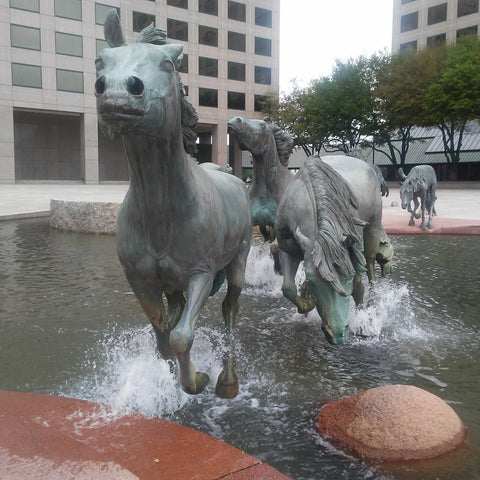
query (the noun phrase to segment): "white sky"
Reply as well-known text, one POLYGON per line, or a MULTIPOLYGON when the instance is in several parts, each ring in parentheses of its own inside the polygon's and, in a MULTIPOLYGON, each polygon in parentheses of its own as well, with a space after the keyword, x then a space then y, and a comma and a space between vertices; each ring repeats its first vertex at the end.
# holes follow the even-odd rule
POLYGON ((363 55, 369 56, 374 53, 385 50, 391 52, 393 0, 280 0, 280 92, 287 92, 291 89, 290 82, 293 78, 297 79, 300 86, 307 86, 310 80, 329 75, 336 59, 345 60, 363 55))

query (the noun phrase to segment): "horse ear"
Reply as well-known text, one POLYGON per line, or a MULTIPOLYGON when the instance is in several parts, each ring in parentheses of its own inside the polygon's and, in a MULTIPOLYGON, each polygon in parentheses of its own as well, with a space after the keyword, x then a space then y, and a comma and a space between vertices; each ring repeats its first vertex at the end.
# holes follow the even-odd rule
POLYGON ((174 64, 177 71, 180 67, 182 62, 183 56, 183 45, 179 44, 168 44, 163 47, 170 58, 174 64))
POLYGON ((398 174, 401 180, 401 181, 405 181, 407 177, 403 171, 403 169, 401 168, 398 169, 398 174))
POLYGON ((269 116, 265 116, 263 120, 264 121, 267 123, 271 124, 273 123, 271 118, 269 116))
POLYGON ((116 9, 112 8, 107 15, 105 20, 104 27, 104 33, 105 39, 111 48, 122 46, 126 44, 125 40, 121 26, 119 17, 116 9))

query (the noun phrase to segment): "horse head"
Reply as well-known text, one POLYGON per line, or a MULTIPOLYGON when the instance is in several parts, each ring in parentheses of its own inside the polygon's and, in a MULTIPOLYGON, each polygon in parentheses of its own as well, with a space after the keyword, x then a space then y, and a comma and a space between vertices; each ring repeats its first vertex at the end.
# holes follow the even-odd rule
POLYGON ((277 158, 283 166, 287 166, 293 146, 293 139, 268 117, 263 120, 256 120, 239 117, 232 117, 228 123, 228 131, 236 140, 241 150, 249 151, 252 155, 255 161, 262 161, 274 165, 277 158))
POLYGON ((106 39, 111 48, 105 48, 95 61, 97 77, 95 88, 99 124, 106 135, 111 137, 117 134, 125 134, 133 132, 156 138, 165 138, 168 132, 177 128, 179 124, 189 123, 192 127, 196 122, 196 112, 182 108, 182 101, 186 98, 177 71, 183 56, 183 46, 178 44, 167 44, 165 32, 150 26, 141 31, 136 43, 126 45, 117 14, 114 8, 108 15, 104 27, 106 39), (185 122, 185 113, 190 113, 190 119, 185 122))

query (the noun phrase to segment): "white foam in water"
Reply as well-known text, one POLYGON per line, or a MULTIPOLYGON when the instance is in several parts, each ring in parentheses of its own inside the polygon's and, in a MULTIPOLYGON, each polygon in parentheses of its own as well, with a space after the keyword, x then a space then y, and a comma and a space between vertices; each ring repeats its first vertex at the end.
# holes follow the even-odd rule
POLYGON ((410 293, 406 284, 399 284, 383 279, 366 288, 364 300, 365 304, 363 308, 357 309, 352 301, 350 308, 349 319, 349 326, 352 333, 357 335, 369 337, 379 337, 387 331, 397 334, 401 332, 410 331, 415 328, 414 314, 410 306, 410 293))
MULTIPOLYGON (((149 415, 162 416, 176 412, 191 400, 190 396, 183 392, 177 379, 173 362, 161 358, 156 352, 156 342, 150 326, 125 330, 118 334, 113 333, 96 347, 92 355, 102 357, 96 361, 87 362, 86 369, 89 373, 76 387, 75 396, 106 404, 119 413, 125 410, 134 410, 149 415), (97 363, 102 367, 97 369, 97 363)), ((216 352, 213 343, 222 343, 221 334, 205 328, 198 328, 192 350, 192 357, 198 371, 206 372, 215 381, 221 370, 221 359, 222 345, 216 352)))

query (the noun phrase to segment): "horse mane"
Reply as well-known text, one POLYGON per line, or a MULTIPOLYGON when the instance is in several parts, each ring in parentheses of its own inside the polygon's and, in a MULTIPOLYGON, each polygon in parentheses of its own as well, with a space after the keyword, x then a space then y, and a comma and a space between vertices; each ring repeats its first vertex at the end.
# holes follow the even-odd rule
MULTIPOLYGON (((192 156, 197 155, 197 145, 196 147, 197 134, 194 129, 198 121, 198 113, 187 96, 184 84, 182 83, 174 62, 177 85, 179 91, 182 131, 183 143, 185 151, 192 156)), ((156 45, 164 45, 168 43, 167 38, 167 34, 165 30, 157 28, 152 23, 141 31, 138 36, 136 41, 139 43, 148 43, 156 45)))
POLYGON ((406 179, 410 183, 412 187, 414 192, 419 191, 422 186, 422 184, 426 185, 427 183, 424 173, 422 170, 413 168, 410 172, 406 179))
POLYGON ((290 156, 292 152, 293 148, 293 140, 291 136, 277 125, 276 123, 271 121, 270 117, 265 117, 264 119, 267 123, 271 123, 273 133, 280 162, 283 166, 288 166, 290 156))
POLYGON ((366 263, 363 253, 363 245, 361 237, 357 232, 356 226, 365 224, 357 218, 358 203, 355 196, 343 178, 331 167, 318 157, 310 157, 305 163, 316 204, 317 228, 313 258, 314 264, 323 278, 331 283, 337 292, 342 295, 348 295, 341 283, 340 275, 345 278, 355 273, 364 275, 366 268, 366 263))

